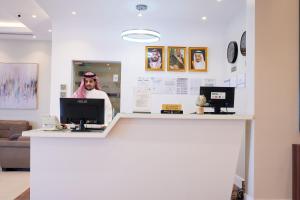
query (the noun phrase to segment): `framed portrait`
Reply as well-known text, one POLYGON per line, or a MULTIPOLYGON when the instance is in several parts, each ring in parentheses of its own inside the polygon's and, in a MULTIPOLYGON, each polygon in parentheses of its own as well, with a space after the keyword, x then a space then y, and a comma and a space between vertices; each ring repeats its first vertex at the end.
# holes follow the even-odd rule
POLYGON ((208 68, 208 62, 207 58, 208 52, 208 48, 206 47, 190 47, 189 50, 189 71, 196 72, 207 72, 208 68))
POLYGON ((145 70, 148 71, 164 71, 164 46, 146 46, 145 49, 145 70))
POLYGON ((186 71, 186 47, 178 47, 170 46, 172 47, 168 47, 168 63, 167 70, 170 71, 175 71, 182 72, 186 71))

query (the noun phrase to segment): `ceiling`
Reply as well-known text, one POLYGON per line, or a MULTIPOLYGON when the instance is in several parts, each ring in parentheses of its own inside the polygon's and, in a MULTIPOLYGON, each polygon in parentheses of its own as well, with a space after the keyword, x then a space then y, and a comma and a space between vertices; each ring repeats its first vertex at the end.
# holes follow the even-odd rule
POLYGON ((45 11, 33 0, 0 0, 1 4, 0 9, 0 39, 25 39, 34 40, 32 39, 39 40, 51 40, 51 33, 47 30, 51 29, 51 21, 49 17, 45 11), (13 28, 15 27, 5 27, 1 26, 1 23, 20 23, 25 25, 25 27, 13 28), (33 18, 32 15, 36 15, 36 18, 33 18))
MULTIPOLYGON (((236 14, 246 10, 246 0, 223 0, 219 2, 216 0, 187 0, 183 1, 165 0, 71 0, 1 0, 0 15, 0 21, 19 21, 26 25, 27 30, 23 29, 13 30, 11 32, 31 33, 38 37, 35 39, 51 40, 51 35, 48 31, 51 27, 51 23, 55 25, 57 23, 72 24, 76 23, 86 26, 96 26, 115 27, 110 29, 116 30, 116 27, 121 30, 143 26, 160 31, 160 29, 173 28, 176 30, 176 26, 181 27, 185 27, 189 30, 194 27, 200 27, 210 29, 226 27, 236 14), (140 2, 148 5, 148 10, 143 15, 143 17, 137 17, 137 12, 134 6, 140 2), (200 19, 204 16, 208 17, 206 21, 200 19), (77 11, 76 16, 71 14, 72 11, 77 11), (38 18, 32 18, 32 14, 36 14, 38 18), (16 17, 20 12, 22 16, 21 18, 16 17)), ((0 33, 9 31, 0 27, 0 33)), ((0 38, 6 36, 0 34, 0 38)), ((18 36, 9 36, 13 38, 18 36)))

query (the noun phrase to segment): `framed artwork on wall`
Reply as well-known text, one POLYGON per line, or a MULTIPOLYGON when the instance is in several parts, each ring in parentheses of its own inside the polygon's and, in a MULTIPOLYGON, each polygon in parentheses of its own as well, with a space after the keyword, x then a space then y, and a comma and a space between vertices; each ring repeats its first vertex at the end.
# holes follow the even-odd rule
POLYGON ((164 46, 146 46, 145 49, 145 70, 148 71, 164 71, 164 46))
POLYGON ((37 98, 38 68, 38 64, 28 63, 0 63, 0 109, 37 109, 37 98))
POLYGON ((196 72, 207 72, 208 70, 208 61, 207 56, 208 58, 208 48, 206 47, 190 47, 189 50, 189 71, 196 72))
POLYGON ((173 71, 182 72, 186 71, 186 47, 180 47, 170 46, 172 47, 168 47, 168 60, 167 71, 173 71))

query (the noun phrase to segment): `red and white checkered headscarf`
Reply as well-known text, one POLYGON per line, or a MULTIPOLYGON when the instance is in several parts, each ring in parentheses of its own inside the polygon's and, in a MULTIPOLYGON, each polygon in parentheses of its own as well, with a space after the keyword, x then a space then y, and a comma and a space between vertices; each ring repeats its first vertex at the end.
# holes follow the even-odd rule
POLYGON ((99 77, 97 77, 95 73, 91 72, 86 72, 81 79, 81 83, 79 87, 75 92, 72 97, 75 98, 86 98, 85 80, 85 78, 92 78, 94 79, 96 83, 95 88, 96 90, 100 90, 100 81, 99 77))

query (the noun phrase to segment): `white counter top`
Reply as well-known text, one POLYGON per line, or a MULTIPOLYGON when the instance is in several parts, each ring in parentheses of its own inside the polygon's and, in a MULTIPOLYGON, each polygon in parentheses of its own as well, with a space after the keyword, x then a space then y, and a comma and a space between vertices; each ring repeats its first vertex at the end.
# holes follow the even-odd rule
POLYGON ((234 115, 208 115, 186 114, 135 114, 120 113, 116 115, 116 116, 110 124, 104 131, 100 132, 72 132, 69 130, 50 131, 46 131, 39 129, 21 132, 23 136, 36 137, 56 137, 79 138, 105 138, 111 130, 117 123, 120 119, 124 118, 131 119, 150 119, 173 120, 171 119, 180 120, 252 120, 254 116, 234 115))

